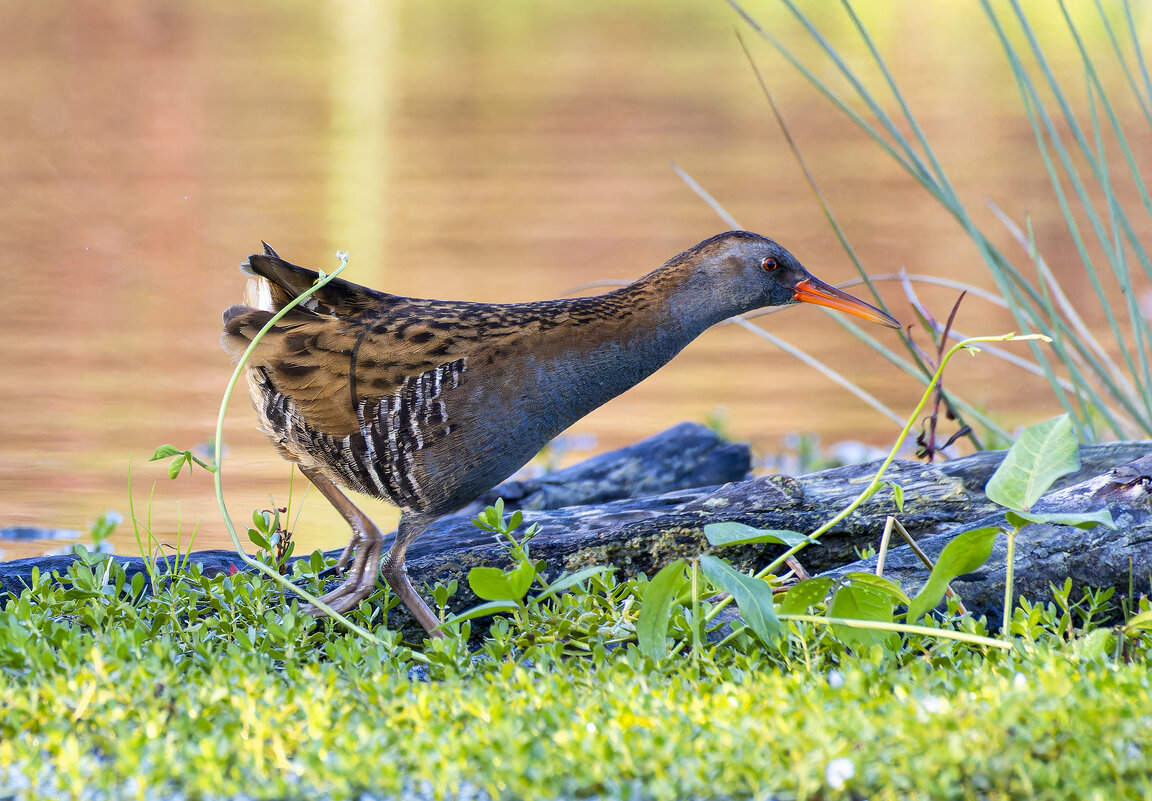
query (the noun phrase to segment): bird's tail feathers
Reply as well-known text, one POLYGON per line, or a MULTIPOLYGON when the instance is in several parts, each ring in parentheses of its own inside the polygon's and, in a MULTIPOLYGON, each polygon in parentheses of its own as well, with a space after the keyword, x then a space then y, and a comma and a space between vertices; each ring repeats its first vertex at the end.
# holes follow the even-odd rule
POLYGON ((248 279, 243 296, 243 302, 247 307, 264 311, 275 312, 277 308, 273 300, 270 282, 261 276, 248 279))
MULTIPOLYGON (((271 247, 264 243, 264 253, 251 255, 241 266, 241 271, 253 277, 255 285, 250 281, 245 294, 245 303, 252 308, 277 312, 292 300, 313 287, 319 276, 318 272, 292 264, 280 258, 271 247)), ((298 308, 320 314, 352 314, 379 305, 385 294, 336 278, 305 300, 298 308)))
POLYGON ((221 339, 221 345, 236 361, 245 350, 256 335, 273 316, 273 312, 255 309, 247 305, 239 304, 231 307, 225 311, 223 316, 224 330, 221 339))

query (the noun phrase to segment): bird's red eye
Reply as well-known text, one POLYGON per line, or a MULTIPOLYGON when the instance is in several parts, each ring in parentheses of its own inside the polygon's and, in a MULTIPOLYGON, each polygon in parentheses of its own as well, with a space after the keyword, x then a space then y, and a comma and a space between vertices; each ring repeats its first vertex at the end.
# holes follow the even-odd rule
POLYGON ((776 270, 778 265, 776 260, 771 257, 765 257, 762 261, 762 266, 765 270, 770 272, 776 270))

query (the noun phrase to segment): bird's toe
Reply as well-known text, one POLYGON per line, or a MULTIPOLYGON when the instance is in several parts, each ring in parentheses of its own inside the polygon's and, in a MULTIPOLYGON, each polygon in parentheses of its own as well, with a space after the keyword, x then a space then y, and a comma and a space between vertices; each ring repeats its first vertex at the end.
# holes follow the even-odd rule
POLYGON ((335 567, 338 574, 344 575, 352 561, 357 542, 357 538, 353 537, 348 543, 337 560, 335 567))
MULTIPOLYGON (((359 543, 351 560, 351 565, 344 574, 344 581, 336 588, 320 597, 320 601, 335 611, 342 614, 354 608, 374 593, 384 544, 376 539, 359 543)), ((304 609, 307 613, 318 617, 325 614, 324 610, 310 604, 304 609)), ((352 542, 341 557, 342 562, 346 555, 352 555, 352 542)))

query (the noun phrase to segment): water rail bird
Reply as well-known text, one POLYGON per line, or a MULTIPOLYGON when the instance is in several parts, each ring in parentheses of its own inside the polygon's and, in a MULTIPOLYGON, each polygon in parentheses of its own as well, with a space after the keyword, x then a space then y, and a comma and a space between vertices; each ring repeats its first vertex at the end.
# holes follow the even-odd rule
MULTIPOLYGON (((379 571, 419 624, 435 635, 439 621, 412 586, 404 567, 406 549, 438 518, 466 504, 519 469, 559 432, 656 371, 709 327, 735 315, 760 308, 805 302, 829 307, 896 329, 901 324, 888 314, 813 277, 782 245, 755 233, 734 230, 703 241, 628 286, 597 296, 507 304, 407 298, 333 279, 278 321, 262 338, 246 365, 246 377, 260 429, 336 508, 352 528, 352 536, 337 564, 345 580, 321 600, 342 613, 372 594, 379 571), (345 495, 341 487, 387 500, 402 510, 393 546, 385 553, 383 533, 345 495)), ((252 276, 243 302, 224 311, 223 347, 237 358, 272 316, 317 281, 318 273, 283 261, 267 244, 263 254, 251 255, 241 269, 252 276)))

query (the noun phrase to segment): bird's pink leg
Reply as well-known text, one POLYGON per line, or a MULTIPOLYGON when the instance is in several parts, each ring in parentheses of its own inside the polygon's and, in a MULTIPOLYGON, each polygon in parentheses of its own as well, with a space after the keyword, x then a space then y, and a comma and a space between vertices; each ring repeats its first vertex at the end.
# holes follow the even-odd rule
MULTIPOLYGON (((404 566, 404 559, 408 547, 431 523, 432 519, 406 513, 402 515, 395 543, 384 558, 384 537, 374 523, 346 497, 342 491, 327 477, 312 469, 301 467, 303 473, 332 504, 352 528, 352 537, 337 562, 337 568, 343 572, 349 565, 343 583, 319 599, 340 614, 352 609, 374 592, 382 561, 384 577, 389 586, 420 625, 433 637, 445 636, 437 628, 439 621, 412 586, 404 566)), ((325 614, 319 608, 309 605, 305 610, 316 617, 325 614)))

